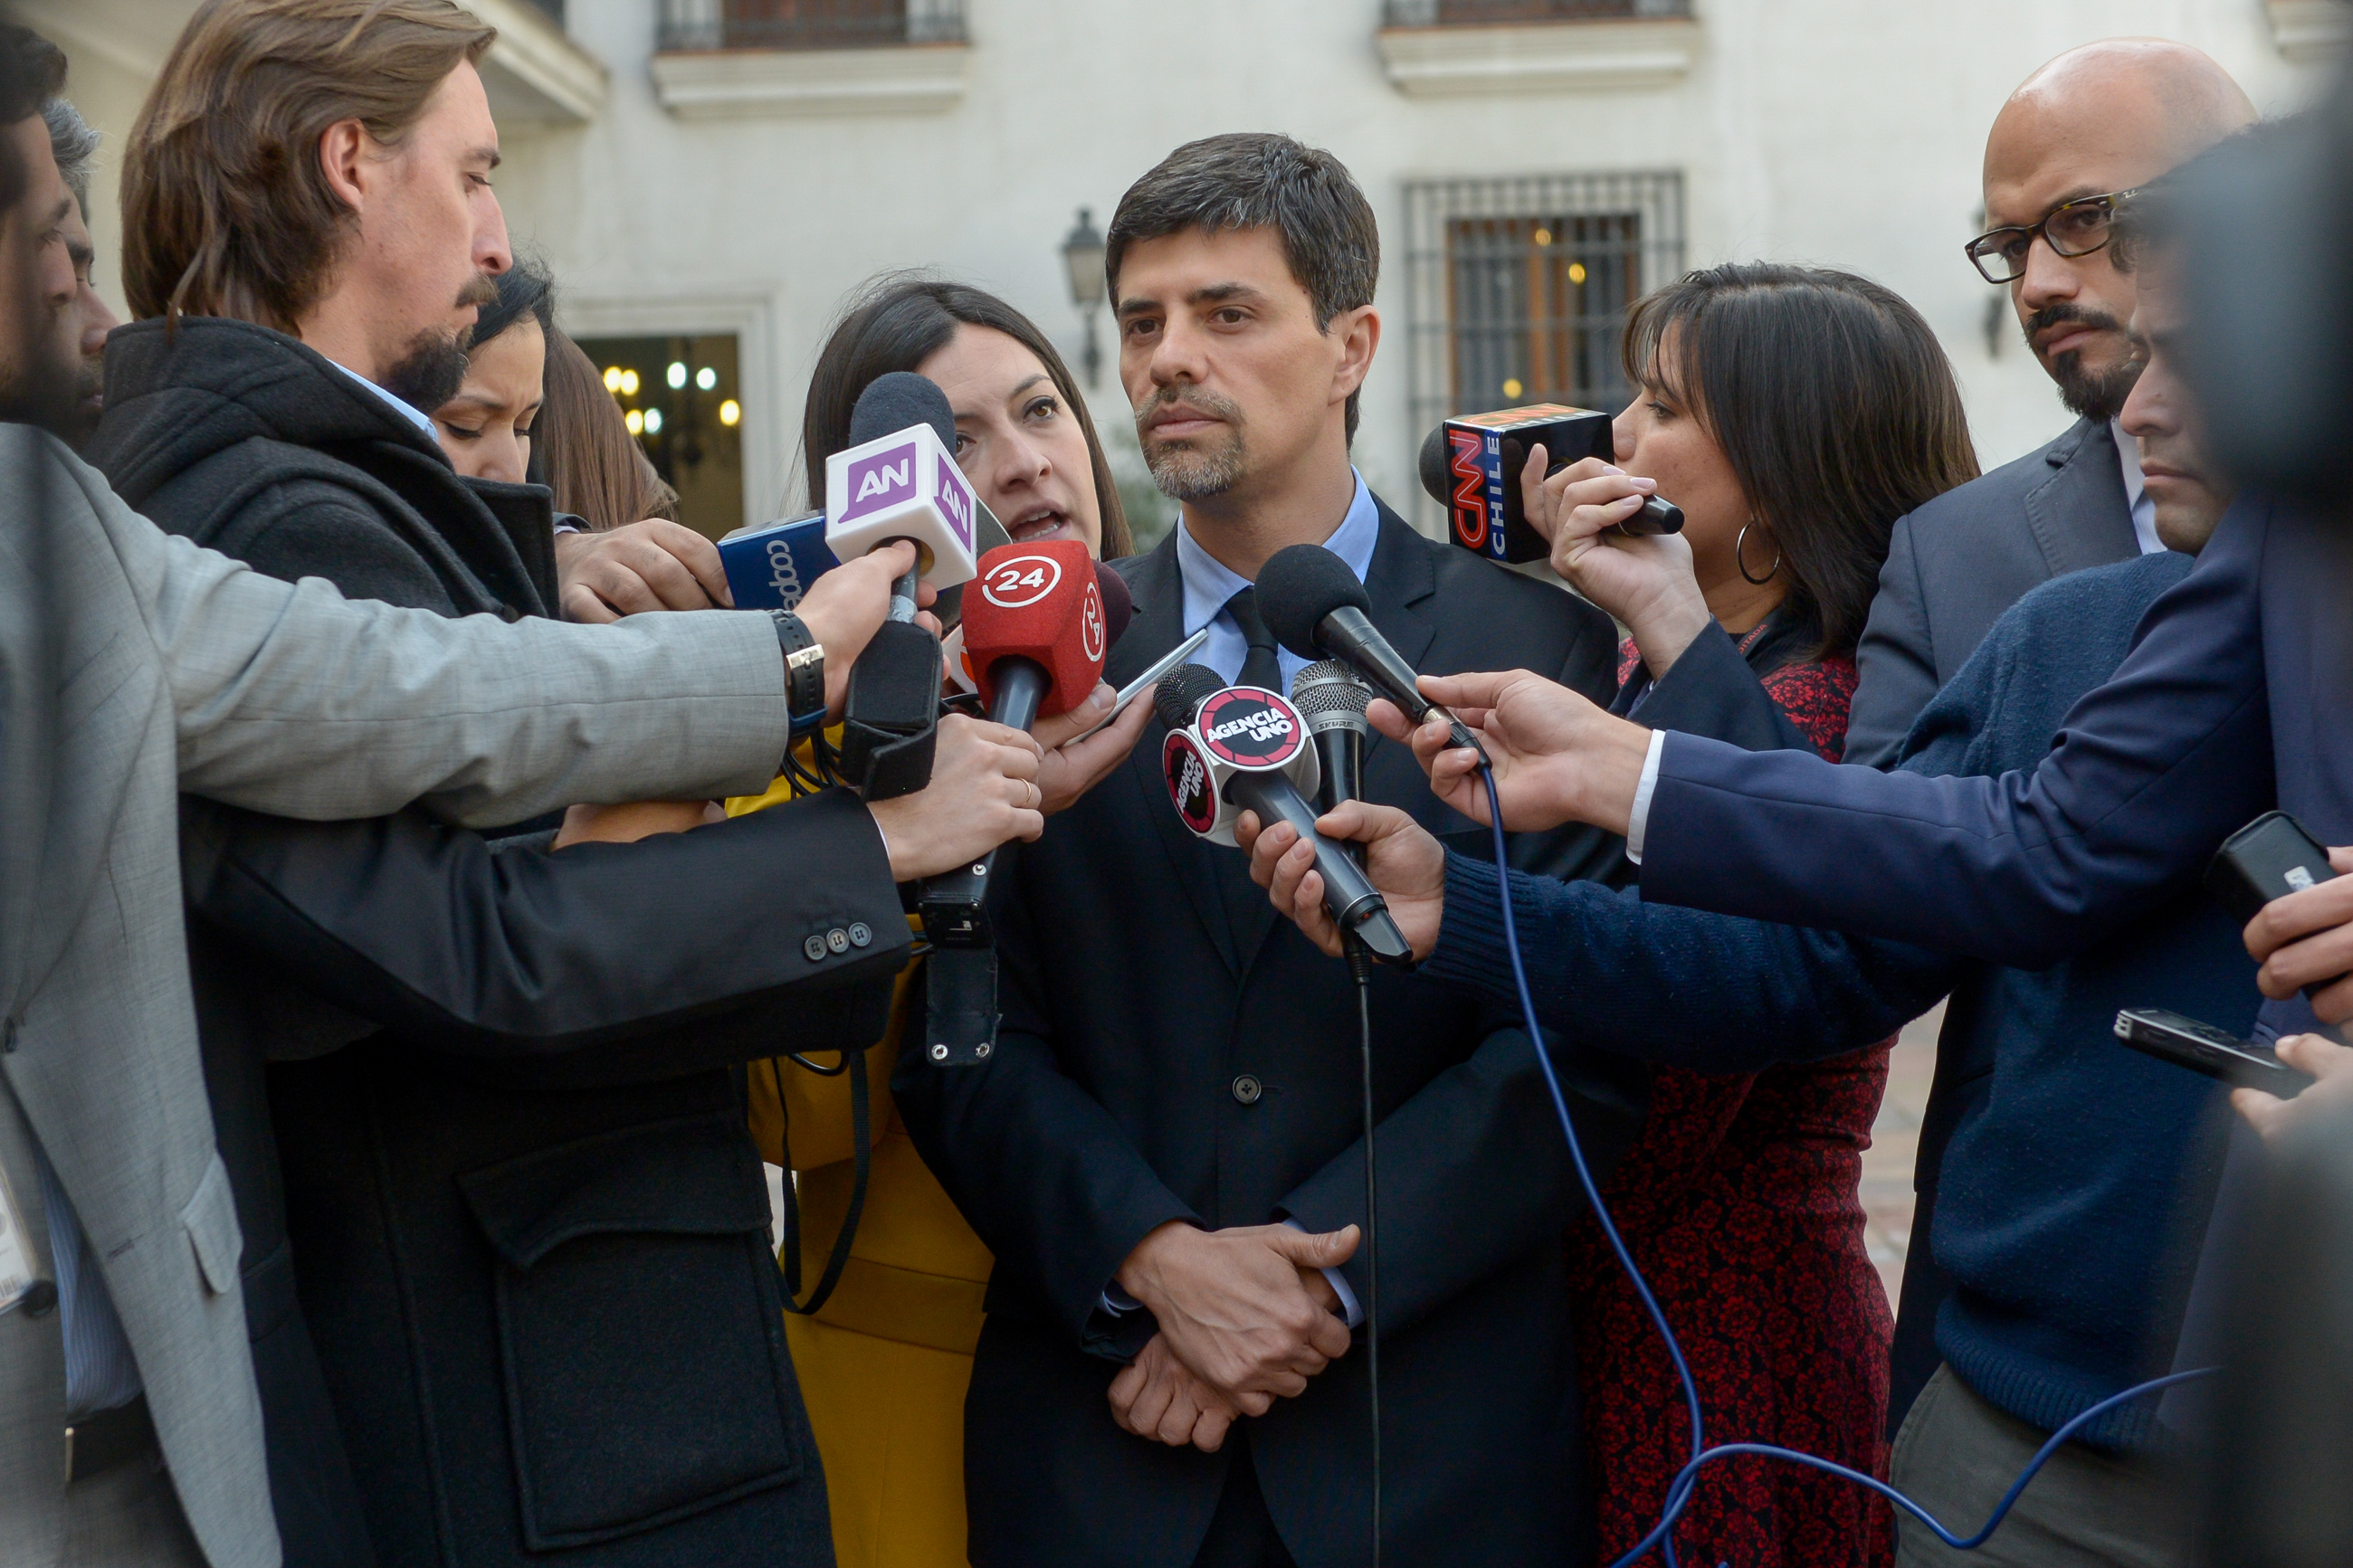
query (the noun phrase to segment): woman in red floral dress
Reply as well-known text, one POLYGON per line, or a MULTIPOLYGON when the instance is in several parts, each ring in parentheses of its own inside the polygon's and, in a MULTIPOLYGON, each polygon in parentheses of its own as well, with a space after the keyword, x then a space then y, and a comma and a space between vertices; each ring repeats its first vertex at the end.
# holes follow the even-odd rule
MULTIPOLYGON (((1553 564, 1629 628, 1617 710, 1637 716, 1653 691, 1673 687, 1677 714, 1712 714, 1715 737, 1754 748, 1804 745, 1836 759, 1857 678, 1853 654, 1896 517, 1977 473, 1957 385, 1931 329, 1898 297, 1859 278, 1819 269, 1749 264, 1694 273, 1639 302, 1628 324, 1626 370, 1640 393, 1616 422, 1616 465, 1588 459, 1546 479, 1535 453, 1523 479, 1531 519, 1554 540, 1553 564), (1631 539, 1610 531, 1655 490, 1679 504, 1687 521, 1681 536, 1631 539)), ((1890 1305, 1864 1245, 1859 1169, 1885 1084, 1887 1044, 1820 1061, 1791 1041, 1792 1064, 1732 1076, 1657 1067, 1645 1132, 1602 1188, 1609 1209, 1683 1346, 1698 1390, 1707 1442, 1763 1441, 1798 1448, 1883 1478, 1890 1305)), ((1649 1532, 1692 1446, 1686 1408, 1661 1337, 1590 1215, 1567 1237, 1580 1295, 1575 1324, 1604 1563, 1649 1532)), ((1704 1474, 1673 1536, 1683 1562, 1757 1568, 1885 1563, 1893 1555, 1887 1506, 1852 1483, 1786 1463, 1746 1458, 1715 1462, 1704 1474)))

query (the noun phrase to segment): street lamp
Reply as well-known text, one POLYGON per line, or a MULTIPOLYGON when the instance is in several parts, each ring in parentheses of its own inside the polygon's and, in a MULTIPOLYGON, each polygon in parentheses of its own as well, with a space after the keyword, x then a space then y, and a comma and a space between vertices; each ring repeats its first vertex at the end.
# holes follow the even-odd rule
POLYGON ((1072 301, 1084 314, 1086 333, 1082 362, 1090 391, 1098 388, 1101 358, 1095 332, 1095 312, 1104 300, 1107 286, 1105 272, 1106 243, 1091 222, 1091 208, 1078 208, 1076 225, 1063 242, 1062 255, 1068 268, 1072 301))

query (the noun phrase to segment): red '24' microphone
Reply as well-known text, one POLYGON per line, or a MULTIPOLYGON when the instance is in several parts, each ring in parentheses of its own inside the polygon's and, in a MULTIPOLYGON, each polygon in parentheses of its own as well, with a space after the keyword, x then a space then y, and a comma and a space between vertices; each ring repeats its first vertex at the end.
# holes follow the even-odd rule
POLYGON ((1032 544, 1012 543, 998 546, 982 555, 962 611, 965 655, 992 720, 1028 730, 1038 717, 1064 713, 1086 700, 1099 681, 1112 638, 1095 564, 1082 541, 1059 540, 1032 544))
MULTIPOLYGON (((967 661, 993 721, 1028 730, 1039 717, 1064 713, 1085 700, 1100 681, 1105 658, 1119 626, 1111 626, 1094 561, 1080 540, 1058 540, 1033 544, 1008 543, 983 554, 964 597, 962 624, 967 661)), ((929 942, 943 947, 986 947, 994 941, 985 900, 996 853, 992 851, 969 868, 925 879, 918 903, 929 942)))

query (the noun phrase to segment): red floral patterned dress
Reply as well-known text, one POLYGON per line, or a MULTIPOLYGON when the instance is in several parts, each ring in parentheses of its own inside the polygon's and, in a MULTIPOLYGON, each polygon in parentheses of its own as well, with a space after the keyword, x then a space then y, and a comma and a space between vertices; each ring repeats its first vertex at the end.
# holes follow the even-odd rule
MULTIPOLYGON (((1892 1312, 1865 1247, 1860 1162, 1885 1087, 1889 1042, 1828 1061, 1727 1078, 1660 1067, 1643 1135, 1602 1189, 1606 1204, 1681 1343, 1696 1384, 1708 1445, 1752 1439, 1794 1447, 1885 1478, 1883 1427, 1892 1312)), ((1668 1486, 1691 1452, 1686 1406, 1659 1334, 1594 1220, 1585 1215, 1568 1235, 1588 1438, 1604 1563, 1621 1554, 1656 1525, 1668 1486)), ((1884 1564, 1892 1561, 1892 1525, 1886 1504, 1852 1483, 1785 1462, 1745 1456, 1710 1463, 1673 1535, 1680 1561, 1698 1568, 1884 1564)), ((1761 678, 1776 703, 1826 757, 1839 754, 1857 673, 1851 658, 1788 665, 1761 678)))

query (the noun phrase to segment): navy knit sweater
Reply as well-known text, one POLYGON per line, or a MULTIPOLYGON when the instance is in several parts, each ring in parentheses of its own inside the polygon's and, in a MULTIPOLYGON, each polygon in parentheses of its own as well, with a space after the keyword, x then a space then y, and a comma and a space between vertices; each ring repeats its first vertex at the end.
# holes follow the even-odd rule
MULTIPOLYGON (((1513 874, 1514 915, 1536 1004, 1547 1026, 1651 1060, 1725 1072, 1834 1054, 1880 1039, 1949 990, 1947 1047, 1990 1044, 1991 1083, 1954 1132, 1944 1160, 1930 1250, 1956 1282, 1936 1324, 1938 1352, 1988 1402, 2046 1431, 2142 1378, 2168 1370, 2222 1151, 2225 1112, 2219 1085, 2116 1045, 2109 1028, 2119 1006, 2165 1006, 2244 1034, 2261 1001, 2235 925, 2199 895, 2184 897, 2077 959, 2032 973, 1937 957, 1916 948, 1641 903, 1637 894, 1513 874)), ((2189 571, 2189 557, 2166 552, 2053 580, 2020 600, 1918 721, 1899 765, 1929 775, 1997 774, 2039 763, 2075 700, 2114 672, 2147 605, 2189 571)), ((1513 994, 1493 863, 1450 853, 1442 933, 1424 973, 1508 999, 1513 994)), ((2139 1447, 2152 1437, 2153 1405, 2144 1401, 2100 1418, 2081 1436, 2102 1447, 2139 1447)))

